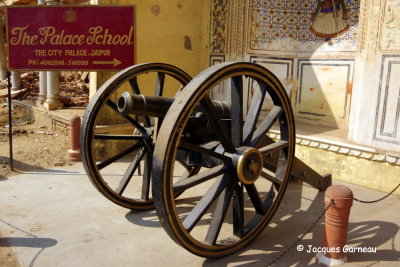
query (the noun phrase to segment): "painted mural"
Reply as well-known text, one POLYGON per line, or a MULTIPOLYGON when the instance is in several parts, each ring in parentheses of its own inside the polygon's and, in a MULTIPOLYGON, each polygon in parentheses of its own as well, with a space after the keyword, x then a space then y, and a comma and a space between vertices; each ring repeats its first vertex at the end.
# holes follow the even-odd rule
POLYGON ((335 10, 331 13, 326 1, 320 0, 307 1, 289 0, 272 1, 262 0, 251 0, 250 21, 251 30, 249 38, 251 50, 260 50, 297 52, 330 51, 334 52, 341 51, 355 51, 357 46, 357 30, 359 15, 360 1, 354 0, 328 0, 338 2, 339 6, 335 5, 335 10), (329 24, 335 24, 331 29, 327 28, 329 24), (333 38, 327 42, 326 38, 333 38), (324 33, 328 34, 325 36, 321 35, 324 33), (325 14, 323 10, 327 11, 325 14))
POLYGON ((382 50, 387 51, 400 50, 400 14, 400 0, 387 0, 385 8, 385 13, 382 25, 381 32, 381 36, 380 45, 382 50))
POLYGON ((326 41, 338 36, 349 30, 349 26, 347 22, 349 18, 349 14, 345 4, 345 0, 319 0, 317 7, 315 11, 311 16, 313 23, 310 28, 310 31, 317 37, 325 38, 326 41))

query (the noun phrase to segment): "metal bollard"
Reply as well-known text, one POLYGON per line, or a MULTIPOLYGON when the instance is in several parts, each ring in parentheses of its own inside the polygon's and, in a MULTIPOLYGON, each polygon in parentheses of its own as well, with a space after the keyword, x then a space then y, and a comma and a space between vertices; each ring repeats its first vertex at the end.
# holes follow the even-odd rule
POLYGON ((347 258, 343 251, 344 246, 346 245, 347 239, 348 225, 350 209, 353 202, 353 193, 348 187, 341 185, 335 185, 328 188, 325 193, 325 207, 329 205, 331 198, 335 204, 328 209, 325 215, 325 221, 324 232, 323 247, 325 248, 325 252, 319 252, 316 257, 319 264, 330 266, 340 265, 347 261, 347 258))
POLYGON ((80 132, 81 120, 79 116, 75 116, 71 118, 70 123, 70 148, 67 152, 67 159, 73 161, 81 161, 80 144, 80 132))

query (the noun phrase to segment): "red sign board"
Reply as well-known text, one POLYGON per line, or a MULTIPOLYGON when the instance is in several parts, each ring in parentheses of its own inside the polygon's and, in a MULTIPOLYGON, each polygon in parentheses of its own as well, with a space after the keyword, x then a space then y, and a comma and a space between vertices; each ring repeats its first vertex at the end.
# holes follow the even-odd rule
POLYGON ((34 7, 8 7, 7 12, 7 32, 9 52, 9 69, 14 70, 64 70, 68 69, 77 70, 116 70, 123 69, 134 64, 136 47, 135 32, 135 6, 36 6, 34 7))

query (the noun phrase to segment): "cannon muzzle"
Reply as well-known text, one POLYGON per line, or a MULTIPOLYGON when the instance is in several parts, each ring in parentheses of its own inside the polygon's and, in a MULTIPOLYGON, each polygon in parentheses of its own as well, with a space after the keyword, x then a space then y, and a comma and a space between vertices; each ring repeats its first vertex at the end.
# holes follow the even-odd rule
POLYGON ((125 115, 133 114, 140 115, 146 115, 156 117, 164 117, 174 100, 174 98, 156 96, 132 95, 128 92, 122 93, 117 102, 117 107, 120 112, 125 115))

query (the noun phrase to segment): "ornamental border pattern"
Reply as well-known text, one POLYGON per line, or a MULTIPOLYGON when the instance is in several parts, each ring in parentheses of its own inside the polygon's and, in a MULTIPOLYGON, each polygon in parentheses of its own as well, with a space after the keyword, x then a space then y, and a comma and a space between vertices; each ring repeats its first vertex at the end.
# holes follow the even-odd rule
POLYGON ((210 36, 210 49, 212 53, 223 53, 227 52, 227 43, 229 39, 228 36, 228 22, 229 18, 228 9, 228 0, 212 0, 211 6, 210 23, 210 30, 209 28, 210 36))
MULTIPOLYGON (((296 133, 296 144, 307 146, 312 148, 316 148, 337 153, 355 157, 368 160, 380 162, 386 162, 391 164, 400 165, 400 156, 391 155, 383 154, 378 152, 374 149, 366 147, 355 145, 338 142, 333 141, 325 139, 305 136, 296 133)), ((267 135, 271 138, 275 140, 280 139, 280 132, 276 130, 270 130, 267 135)))

